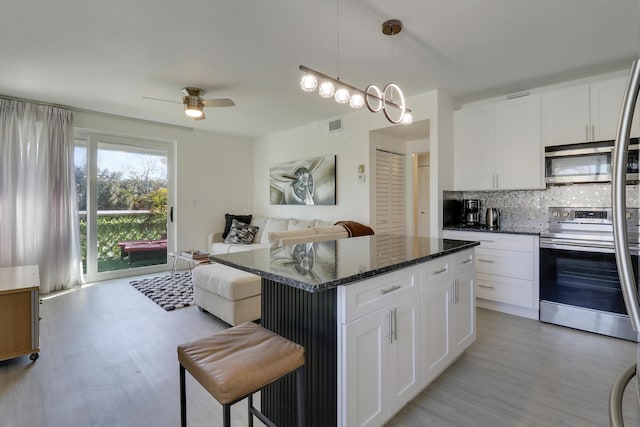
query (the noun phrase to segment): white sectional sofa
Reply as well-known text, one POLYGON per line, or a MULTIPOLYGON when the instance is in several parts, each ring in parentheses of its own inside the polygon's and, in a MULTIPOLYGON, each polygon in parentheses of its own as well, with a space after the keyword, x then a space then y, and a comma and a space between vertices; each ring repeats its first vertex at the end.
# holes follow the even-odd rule
MULTIPOLYGON (((197 306, 232 325, 260 318, 260 277, 255 275, 220 264, 199 266, 193 271, 194 301, 197 306)), ((213 232, 208 234, 208 248, 211 254, 217 254, 246 251, 264 248, 276 248, 288 245, 341 239, 349 237, 349 232, 343 226, 320 220, 303 220, 291 218, 256 217, 252 218, 251 225, 260 227, 251 244, 232 244, 224 243, 223 232, 213 232)))
POLYGON ((315 219, 309 220, 304 220, 292 218, 258 217, 254 217, 251 221, 251 225, 259 227, 252 244, 234 244, 224 243, 223 232, 211 232, 208 236, 208 247, 210 254, 216 254, 238 252, 272 247, 278 247, 295 244, 340 239, 350 237, 347 231, 342 225, 334 225, 330 222, 315 219))

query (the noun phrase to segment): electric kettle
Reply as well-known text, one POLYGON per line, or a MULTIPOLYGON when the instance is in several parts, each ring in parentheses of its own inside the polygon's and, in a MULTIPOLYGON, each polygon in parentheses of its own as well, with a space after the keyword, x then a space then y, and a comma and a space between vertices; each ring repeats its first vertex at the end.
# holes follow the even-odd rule
POLYGON ((492 229, 498 229, 500 225, 499 216, 499 212, 497 208, 487 208, 486 211, 486 222, 487 228, 492 229))

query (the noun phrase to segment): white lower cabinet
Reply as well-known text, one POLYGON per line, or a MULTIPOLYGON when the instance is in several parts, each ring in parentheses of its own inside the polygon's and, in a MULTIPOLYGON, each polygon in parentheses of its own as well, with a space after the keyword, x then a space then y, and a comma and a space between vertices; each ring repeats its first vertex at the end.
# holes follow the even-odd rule
POLYGON ((444 230, 443 234, 444 238, 475 241, 480 241, 480 245, 476 250, 476 265, 475 290, 479 306, 530 318, 538 319, 539 305, 539 237, 534 235, 524 235, 500 233, 458 231, 453 230, 444 230))
MULTIPOLYGON (((381 426, 421 390, 419 369, 420 335, 420 304, 417 285, 411 292, 393 294, 404 289, 398 284, 406 280, 406 275, 394 273, 378 277, 388 283, 377 292, 382 294, 387 305, 373 312, 350 322, 341 324, 343 350, 342 354, 343 370, 342 386, 344 402, 341 426, 381 426)), ((363 295, 370 293, 363 286, 361 290, 353 288, 353 292, 363 295)), ((412 276, 417 281, 419 277, 419 270, 415 267, 412 276)), ((361 282, 358 286, 369 282, 361 282)))
POLYGON ((423 267, 421 273, 421 283, 422 355, 422 386, 425 387, 430 383, 466 349, 475 339, 474 251, 465 251, 442 259, 440 268, 435 270, 423 267))
POLYGON ((383 275, 351 285, 338 288, 339 348, 339 403, 339 426, 382 426, 410 400, 414 397, 472 343, 475 337, 474 253, 472 249, 383 275))

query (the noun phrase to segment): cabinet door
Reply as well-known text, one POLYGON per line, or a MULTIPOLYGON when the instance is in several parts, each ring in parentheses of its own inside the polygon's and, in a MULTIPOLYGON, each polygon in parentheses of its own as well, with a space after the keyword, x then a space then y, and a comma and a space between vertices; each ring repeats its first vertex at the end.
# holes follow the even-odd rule
POLYGON ((589 85, 584 84, 546 92, 542 96, 542 103, 543 137, 545 146, 585 142, 589 140, 590 105, 589 94, 589 85))
POLYGON ((496 102, 496 185, 498 189, 527 189, 544 188, 544 174, 542 165, 543 153, 541 138, 540 95, 536 94, 524 97, 496 102))
POLYGON ((468 190, 490 190, 494 188, 495 163, 495 104, 489 104, 460 110, 454 112, 454 188, 459 191, 468 190))
POLYGON ((454 336, 452 353, 454 358, 459 354, 474 341, 476 336, 475 313, 475 299, 474 274, 472 268, 464 268, 454 275, 454 315, 455 321, 454 336))
POLYGON ((344 396, 345 400, 342 425, 349 426, 379 426, 384 424, 388 417, 388 379, 390 319, 388 308, 384 308, 352 322, 342 325, 343 331, 343 344, 345 361, 343 374, 344 380, 344 396))
POLYGON ((451 360, 450 325, 452 294, 452 280, 448 278, 443 281, 431 284, 424 291, 421 298, 422 348, 422 386, 425 387, 443 371, 451 360))
MULTIPOLYGON (((620 111, 627 79, 627 75, 615 78, 609 79, 590 84, 590 115, 592 130, 592 140, 597 141, 610 140, 615 139, 616 135, 620 111)), ((631 136, 637 138, 640 134, 640 130, 638 112, 638 107, 636 111, 632 125, 631 136)))
POLYGON ((393 342, 390 346, 389 389, 389 403, 390 415, 394 413, 401 408, 421 390, 420 365, 421 356, 420 337, 420 299, 415 297, 404 298, 392 307, 393 315, 393 342))

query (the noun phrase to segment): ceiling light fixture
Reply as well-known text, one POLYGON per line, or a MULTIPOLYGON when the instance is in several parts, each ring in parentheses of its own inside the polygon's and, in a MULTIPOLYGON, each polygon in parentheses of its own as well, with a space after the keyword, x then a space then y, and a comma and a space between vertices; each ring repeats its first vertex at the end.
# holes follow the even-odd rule
POLYGON ((203 105, 200 98, 204 92, 200 89, 188 87, 183 89, 184 96, 183 97, 183 101, 185 109, 185 114, 188 116, 196 119, 202 117, 204 113, 203 110, 203 105))
MULTIPOLYGON (((366 105, 370 111, 376 113, 382 110, 388 121, 395 124, 411 124, 413 119, 411 110, 406 107, 404 95, 399 86, 394 83, 387 84, 383 90, 374 85, 369 85, 364 91, 342 81, 338 78, 334 78, 300 64, 299 69, 305 73, 300 80, 300 88, 305 92, 313 92, 318 88, 319 95, 324 98, 334 98, 337 103, 344 104, 348 103, 353 109, 358 109, 366 105)), ((383 22, 381 31, 386 35, 395 35, 401 31, 402 25, 399 20, 394 19, 383 22)))

